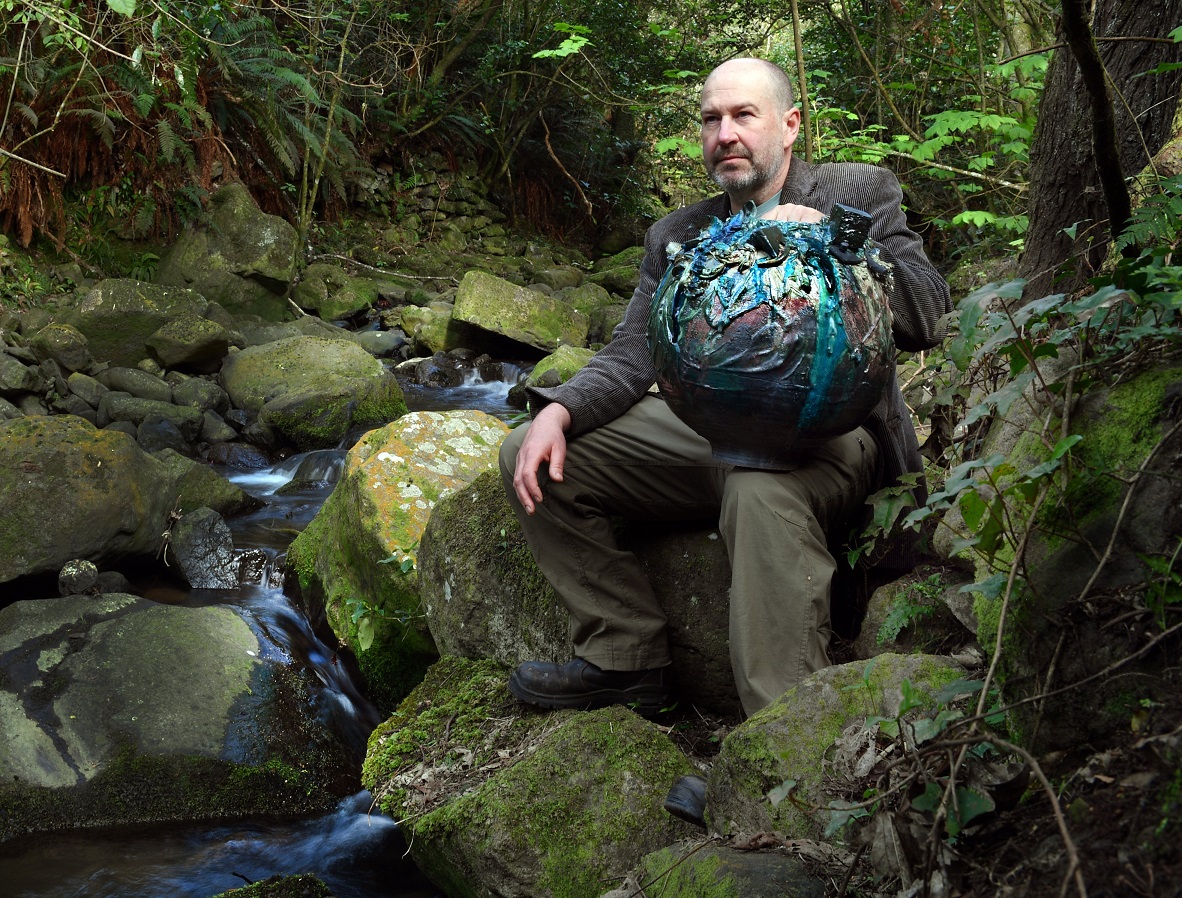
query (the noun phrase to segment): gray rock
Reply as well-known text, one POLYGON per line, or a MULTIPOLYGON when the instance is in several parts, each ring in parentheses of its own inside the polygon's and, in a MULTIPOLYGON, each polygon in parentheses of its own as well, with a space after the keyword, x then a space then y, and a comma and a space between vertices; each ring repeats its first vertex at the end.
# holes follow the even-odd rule
POLYGON ((0 419, 9 419, 23 417, 23 412, 15 405, 14 405, 6 399, 0 397, 0 419))
POLYGON ((193 407, 206 411, 212 411, 221 415, 228 411, 230 404, 229 396, 216 382, 194 376, 174 385, 172 399, 174 404, 193 407))
POLYGON ((138 430, 137 426, 129 421, 112 421, 100 426, 103 430, 116 433, 122 433, 128 436, 134 441, 138 434, 138 430))
POLYGON ((233 441, 238 436, 237 432, 231 427, 214 410, 209 410, 204 413, 201 429, 199 436, 202 441, 210 444, 233 441))
POLYGON ((70 596, 84 593, 89 591, 97 585, 99 577, 98 567, 91 561, 84 559, 75 559, 66 563, 58 573, 58 587, 60 596, 70 596))
POLYGON ((310 718, 314 712, 306 698, 310 677, 270 657, 241 613, 228 606, 185 607, 165 605, 122 593, 16 602, 0 610, 0 716, 5 737, 0 743, 0 842, 20 834, 89 826, 215 820, 270 813, 297 815, 335 805, 336 771, 350 764, 347 750, 310 718))
POLYGON ((101 565, 134 554, 154 555, 173 499, 166 467, 142 451, 127 435, 99 429, 72 415, 17 419, 0 423, 0 491, 5 503, 5 537, 0 542, 0 584, 25 574, 56 573, 70 560, 84 558, 101 565))
POLYGON ((69 390, 84 401, 93 409, 97 409, 103 395, 109 392, 109 388, 93 377, 76 371, 68 377, 67 382, 69 390))
MULTIPOLYGON (((527 660, 569 660, 569 614, 534 562, 504 493, 498 472, 488 472, 437 504, 422 535, 418 555, 419 586, 432 636, 441 654, 472 658, 493 658, 510 667, 527 660)), ((730 664, 728 606, 730 570, 725 547, 715 528, 704 524, 655 528, 648 525, 623 522, 620 531, 620 544, 636 552, 668 617, 670 649, 681 702, 714 714, 733 715, 740 709, 730 664)))
POLYGON ((92 362, 87 338, 79 331, 68 324, 51 324, 37 332, 30 340, 28 344, 39 360, 52 359, 69 372, 80 371, 87 368, 92 362))
POLYGON ((867 664, 862 661, 829 667, 813 674, 728 734, 708 776, 706 821, 712 833, 775 832, 790 838, 820 838, 826 823, 825 815, 812 813, 809 805, 828 806, 825 766, 828 752, 848 726, 862 722, 869 716, 896 717, 902 699, 901 686, 906 679, 919 694, 931 694, 946 684, 963 677, 963 670, 949 659, 932 656, 886 654, 867 664), (773 804, 767 794, 792 779, 799 802, 786 799, 773 804))
POLYGON ((130 279, 111 279, 99 282, 67 317, 67 321, 87 337, 91 354, 95 359, 121 366, 133 367, 148 357, 146 340, 172 317, 188 313, 202 315, 208 307, 208 301, 198 293, 191 290, 150 284, 130 279))
MULTIPOLYGON (((869 599, 860 631, 853 644, 855 656, 864 660, 886 653, 912 653, 949 654, 972 641, 972 634, 966 630, 949 608, 945 597, 948 593, 955 595, 961 584, 970 581, 962 574, 944 572, 932 573, 930 569, 922 567, 910 575, 877 588, 869 599)), ((971 605, 971 597, 960 593, 971 605)))
POLYGON ((131 589, 130 581, 121 573, 117 571, 103 571, 99 573, 96 586, 100 594, 107 593, 129 593, 131 589))
POLYGON ((217 371, 230 346, 230 335, 223 326, 202 316, 190 314, 170 319, 146 340, 146 345, 160 365, 167 369, 175 368, 202 373, 212 373, 217 371))
POLYGON ((30 366, 14 357, 11 352, 0 352, 0 395, 10 398, 15 397, 22 393, 34 393, 43 391, 46 386, 44 378, 38 369, 30 366))
POLYGON ((381 363, 351 341, 328 340, 315 337, 295 337, 243 350, 226 357, 220 379, 235 406, 260 413, 260 423, 272 427, 301 449, 334 447, 350 429, 383 424, 405 413, 406 407, 397 380, 381 363))
POLYGON ((647 853, 691 835, 690 827, 665 812, 660 805, 671 781, 694 770, 662 731, 620 706, 586 713, 523 714, 507 693, 504 668, 449 659, 437 664, 408 701, 374 733, 362 780, 389 814, 400 821, 414 861, 442 891, 452 895, 599 895, 606 880, 634 867, 647 853), (451 789, 415 788, 433 782, 446 769, 451 789))
POLYGON ((199 508, 182 516, 178 522, 172 526, 166 552, 170 565, 176 567, 192 588, 229 589, 238 586, 237 565, 233 551, 233 543, 231 531, 219 514, 208 508, 199 508))
POLYGON ((253 445, 241 443, 225 443, 211 447, 208 459, 210 463, 224 465, 242 470, 257 470, 271 466, 271 459, 253 445))
POLYGON ((49 414, 49 408, 46 402, 40 396, 25 394, 16 397, 16 405, 24 416, 43 416, 49 414))
POLYGON ((154 358, 145 358, 136 363, 136 368, 141 371, 163 380, 165 372, 162 366, 154 358))
POLYGON ((109 390, 125 393, 137 398, 151 400, 163 403, 172 403, 173 389, 167 382, 154 375, 136 368, 120 367, 112 367, 98 373, 96 379, 109 390))
POLYGON ((544 284, 554 291, 578 287, 583 281, 583 272, 572 266, 561 266, 535 271, 533 276, 536 283, 544 284))
POLYGON ((481 271, 474 270, 466 273, 457 292, 453 318, 545 351, 552 351, 562 344, 585 346, 588 324, 585 316, 565 304, 481 271))
POLYGON ((137 427, 136 439, 141 448, 145 451, 151 453, 166 449, 170 449, 183 453, 188 453, 191 449, 189 442, 180 431, 175 423, 157 414, 149 414, 137 427))
MULTIPOLYGON (((722 894, 753 898, 823 898, 827 894, 824 881, 811 873, 802 857, 779 850, 740 850, 724 845, 705 845, 695 841, 679 843, 644 857, 639 876, 631 882, 647 884, 659 881, 662 898, 699 898, 717 888, 722 894)), ((637 892, 637 884, 627 888, 609 893, 601 898, 630 898, 637 892)))
POLYGON ((398 330, 367 330, 359 332, 355 336, 356 342, 369 353, 379 358, 391 356, 407 342, 404 334, 398 330))
POLYGON ((97 419, 96 410, 79 397, 71 393, 51 400, 50 407, 55 413, 76 415, 85 419, 92 423, 96 423, 97 419))
POLYGON ((257 314, 267 320, 278 321, 290 316, 290 309, 284 294, 296 273, 300 249, 296 230, 282 218, 261 213, 246 187, 239 183, 230 183, 220 188, 210 199, 209 223, 187 230, 161 258, 155 276, 156 283, 190 288, 235 314, 257 314))
POLYGON ((196 408, 134 397, 124 393, 112 391, 102 398, 97 414, 99 425, 105 427, 114 422, 125 421, 137 427, 151 416, 157 416, 171 422, 180 432, 188 444, 197 440, 204 418, 203 412, 196 408))
POLYGON ((199 508, 208 507, 224 517, 230 516, 258 508, 262 503, 220 474, 209 465, 200 463, 174 450, 163 449, 154 456, 167 466, 173 485, 171 492, 175 494, 175 510, 181 514, 186 514, 199 508))
POLYGON ((348 451, 344 474, 316 516, 288 548, 288 567, 297 572, 306 598, 320 600, 334 633, 354 650, 372 688, 389 707, 401 700, 435 654, 423 620, 415 558, 422 534, 438 502, 496 465, 497 451, 509 428, 483 411, 413 412, 364 436, 348 451), (351 600, 358 594, 387 611, 382 626, 375 628, 372 645, 362 646, 351 600), (367 566, 353 563, 350 559, 370 556, 391 561, 367 566))

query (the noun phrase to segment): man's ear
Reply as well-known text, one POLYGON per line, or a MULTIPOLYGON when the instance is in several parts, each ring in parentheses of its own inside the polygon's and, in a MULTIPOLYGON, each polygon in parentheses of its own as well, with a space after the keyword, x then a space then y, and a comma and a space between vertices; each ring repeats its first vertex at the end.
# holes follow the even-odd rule
POLYGON ((791 107, 784 115, 785 134, 784 139, 784 149, 790 149, 799 135, 801 116, 800 110, 796 107, 791 107))

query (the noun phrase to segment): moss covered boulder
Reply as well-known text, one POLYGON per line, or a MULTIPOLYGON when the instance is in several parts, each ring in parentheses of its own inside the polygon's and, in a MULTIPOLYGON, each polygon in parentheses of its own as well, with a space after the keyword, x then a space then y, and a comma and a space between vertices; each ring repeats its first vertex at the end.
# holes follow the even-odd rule
POLYGON ((77 307, 67 315, 66 321, 86 338, 90 354, 97 361, 132 367, 151 357, 147 342, 159 328, 171 320, 186 316, 204 316, 210 304, 200 293, 182 287, 151 284, 129 279, 108 279, 100 282, 85 295, 77 307))
POLYGON ((625 709, 541 714, 523 709, 506 691, 507 670, 493 663, 446 659, 433 667, 427 679, 372 736, 362 778, 386 812, 401 822, 413 858, 427 876, 450 896, 535 896, 549 898, 596 898, 648 854, 691 834, 690 828, 663 811, 662 801, 673 780, 694 770, 662 731, 625 709))
POLYGON ((0 584, 26 574, 55 573, 66 561, 82 557, 100 565, 130 555, 155 555, 174 499, 174 482, 167 466, 144 452, 128 434, 97 429, 84 419, 69 415, 48 417, 38 416, 0 421, 0 493, 5 511, 0 516, 0 584))
POLYGON ((763 850, 740 850, 724 845, 703 845, 696 841, 665 848, 646 856, 637 874, 620 889, 607 894, 602 898, 631 898, 642 884, 659 884, 660 898, 825 898, 825 881, 809 873, 802 859, 781 849, 763 850))
POLYGON ((549 353, 564 344, 582 347, 587 343, 588 318, 568 304, 481 271, 474 270, 466 273, 457 291, 453 316, 457 320, 549 353))
POLYGON ((870 716, 895 717, 901 704, 903 681, 909 681, 919 695, 933 695, 944 685, 964 676, 962 668, 950 660, 936 656, 886 654, 868 664, 861 662, 833 666, 815 673, 729 733, 710 772, 707 794, 707 822, 712 832, 725 834, 775 832, 789 838, 819 838, 827 822, 822 815, 807 812, 810 804, 826 807, 831 797, 826 791, 826 758, 847 727, 870 716), (789 780, 795 781, 795 794, 802 803, 787 799, 773 803, 768 794, 789 780))
POLYGON ((453 316, 453 311, 449 304, 436 302, 428 306, 406 306, 401 309, 398 320, 399 326, 412 341, 417 351, 428 354, 443 352, 469 345, 468 338, 472 329, 463 327, 453 316))
MULTIPOLYGON (((488 472, 438 504, 426 528, 418 555, 420 586, 430 630, 441 652, 472 658, 494 658, 510 666, 529 660, 568 660, 571 655, 568 613, 552 588, 538 570, 508 502, 498 472, 488 472)), ((729 564, 724 544, 715 528, 701 524, 651 526, 647 523, 620 522, 620 545, 636 552, 669 619, 670 648, 681 702, 715 713, 736 714, 740 709, 729 658, 728 622, 729 564)))
POLYGON ((294 228, 282 218, 264 213, 258 208, 246 187, 238 182, 222 186, 211 198, 207 216, 202 223, 187 230, 160 259, 154 279, 159 284, 190 288, 234 314, 255 314, 267 320, 280 320, 291 317, 286 292, 296 273, 300 252, 298 236, 294 228))
POLYGON ((356 652, 372 696, 385 707, 394 707, 418 681, 436 654, 423 613, 416 562, 420 539, 436 504, 496 464, 497 451, 509 429, 500 421, 479 411, 415 412, 364 436, 348 453, 343 474, 321 510, 288 550, 288 568, 295 571, 304 599, 322 602, 334 632, 356 652))
POLYGON ((317 724, 309 697, 310 676, 268 659, 249 623, 230 606, 183 607, 163 605, 123 593, 16 602, 0 610, 0 724, 6 737, 0 744, 0 841, 28 832, 149 822, 220 819, 270 813, 304 813, 332 806, 351 785, 349 750, 317 724))
POLYGON ((545 377, 547 386, 564 383, 588 363, 594 355, 593 350, 563 344, 554 352, 539 361, 531 372, 527 382, 529 386, 538 386, 545 377))
POLYGON ((212 373, 217 371, 231 343, 232 335, 222 325, 201 316, 190 314, 171 319, 154 332, 145 343, 153 358, 165 369, 176 369, 200 373, 212 373))
MULTIPOLYGON (((1181 679, 1173 662, 1177 643, 1124 664, 1118 676, 1090 679, 1139 649, 1163 629, 1164 601, 1174 582, 1169 572, 1182 538, 1182 493, 1174 468, 1182 447, 1182 433, 1176 428, 1182 406, 1182 367, 1153 367, 1108 388, 1095 387, 1078 399, 1070 417, 1070 433, 1080 436, 1034 520, 1021 572, 1010 597, 997 672, 1007 701, 1018 701, 1044 692, 1050 675, 1053 688, 1088 679, 1088 687, 1019 706, 1009 719, 1013 735, 1044 750, 1077 746, 1081 739, 1102 739, 1126 726, 1143 701, 1169 700, 1181 679), (1128 611, 1140 612, 1141 624, 1130 625, 1128 611)), ((1041 418, 1050 420, 1053 447, 1063 427, 1046 405, 1034 419, 1015 405, 1009 416, 991 426, 983 454, 998 453, 1015 472, 1027 471, 1049 460, 1051 449, 1041 437, 1041 418)), ((992 654, 997 643, 1005 577, 1013 558, 1012 542, 998 550, 992 567, 968 550, 959 550, 976 568, 973 610, 981 646, 992 654)), ((958 547, 953 538, 966 535, 965 515, 956 507, 944 517, 935 542, 949 551, 958 547)), ((1030 508, 1010 497, 1009 518, 1025 521, 1030 508)), ((983 484, 976 491, 989 501, 994 493, 983 484)))
POLYGON ((198 462, 170 449, 163 449, 153 456, 166 465, 174 484, 174 508, 177 513, 183 515, 202 507, 211 508, 224 518, 254 510, 262 505, 261 500, 249 494, 220 474, 209 465, 198 462))
POLYGON ((324 320, 331 321, 346 319, 370 309, 377 302, 379 295, 379 283, 369 278, 349 276, 340 266, 317 262, 306 269, 293 292, 293 301, 306 311, 314 313, 324 320))
POLYGON ((396 379, 379 361, 353 342, 300 335, 253 347, 228 355, 221 369, 220 380, 235 406, 259 412, 261 420, 278 430, 301 450, 335 447, 350 430, 381 425, 406 413, 404 397, 396 379))

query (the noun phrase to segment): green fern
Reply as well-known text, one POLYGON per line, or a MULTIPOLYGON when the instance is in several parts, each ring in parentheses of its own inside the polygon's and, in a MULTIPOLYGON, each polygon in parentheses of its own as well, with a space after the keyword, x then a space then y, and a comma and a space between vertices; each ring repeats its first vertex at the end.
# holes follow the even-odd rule
POLYGON ((1161 183, 1161 192, 1146 199, 1140 207, 1134 211, 1124 232, 1117 238, 1116 248, 1122 251, 1129 247, 1177 246, 1182 236, 1182 176, 1176 176, 1161 183))

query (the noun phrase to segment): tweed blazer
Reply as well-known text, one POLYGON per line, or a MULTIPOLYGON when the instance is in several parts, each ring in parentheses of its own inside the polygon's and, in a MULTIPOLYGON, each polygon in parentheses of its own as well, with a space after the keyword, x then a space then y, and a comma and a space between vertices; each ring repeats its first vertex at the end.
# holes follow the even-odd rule
MULTIPOLYGON (((893 268, 893 288, 889 295, 893 335, 899 350, 922 351, 940 342, 940 318, 951 310, 948 285, 924 254, 921 238, 908 227, 901 206, 903 193, 893 173, 879 167, 855 163, 808 164, 802 159, 792 158, 780 202, 808 206, 828 215, 836 202, 865 211, 871 215, 870 237, 893 268)), ((667 245, 671 242, 685 243, 715 218, 725 219, 731 215, 728 198, 722 194, 669 214, 648 229, 639 282, 624 317, 613 333, 612 340, 578 373, 559 387, 529 389, 530 409, 535 413, 548 402, 559 402, 571 413, 569 439, 620 416, 646 393, 657 380, 646 339, 652 297, 668 265, 667 245)), ((865 425, 880 447, 880 487, 894 483, 903 472, 923 472, 922 461, 907 408, 892 371, 891 382, 865 425)), ((881 559, 891 567, 910 568, 913 558, 881 559)), ((926 491, 921 487, 916 500, 923 502, 926 491)))

